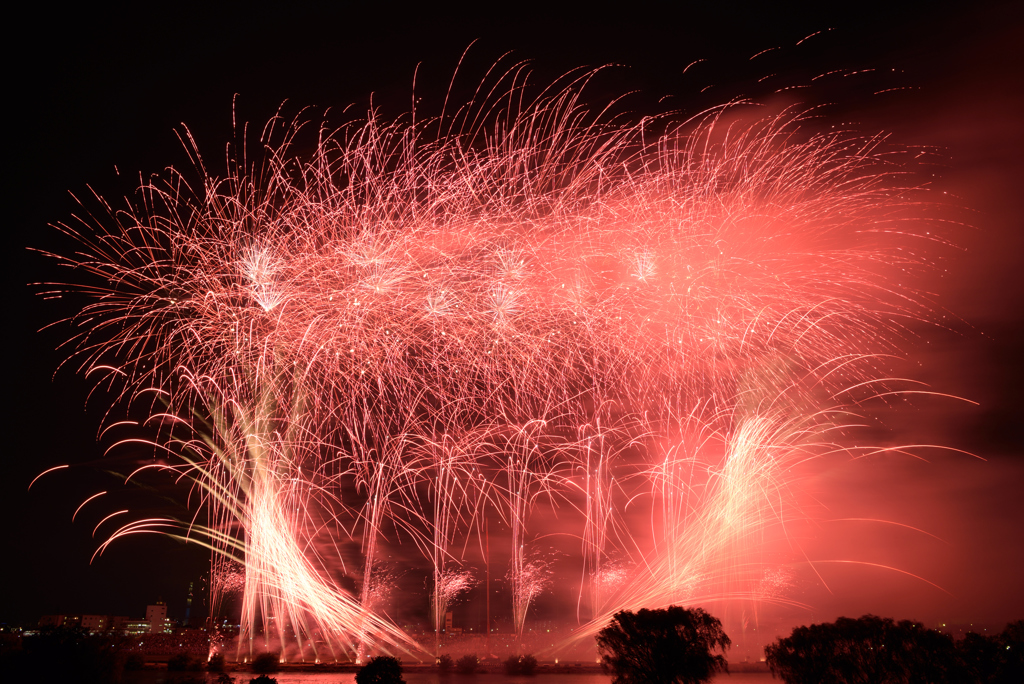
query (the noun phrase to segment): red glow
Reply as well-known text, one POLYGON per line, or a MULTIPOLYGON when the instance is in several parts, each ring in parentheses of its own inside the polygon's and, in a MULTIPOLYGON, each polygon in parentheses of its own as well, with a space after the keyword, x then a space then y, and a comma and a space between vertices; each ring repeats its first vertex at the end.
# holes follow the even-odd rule
POLYGON ((221 181, 199 168, 200 187, 177 174, 143 188, 140 205, 97 223, 64 228, 83 244, 82 253, 64 260, 98 284, 73 287, 96 298, 80 312, 77 361, 163 425, 157 444, 176 459, 165 466, 194 481, 207 520, 189 526, 166 520, 132 521, 109 536, 168 530, 197 539, 244 569, 241 651, 255 639, 294 640, 320 658, 424 649, 390 620, 386 559, 415 547, 432 576, 434 629, 439 631, 447 608, 481 579, 485 519, 499 531, 519 636, 537 597, 568 570, 575 574, 578 627, 563 646, 592 637, 617 610, 723 602, 744 607, 799 603, 787 593, 790 566, 808 561, 794 532, 809 516, 799 486, 804 463, 879 452, 851 441, 861 405, 914 388, 886 374, 886 356, 897 353, 904 326, 929 314, 913 287, 935 235, 911 180, 913 158, 875 138, 846 133, 815 134, 798 110, 756 117, 727 107, 688 123, 606 121, 587 112, 572 87, 526 106, 514 92, 470 106, 452 120, 413 125, 375 120, 323 139, 307 160, 291 154, 298 125, 268 133, 267 164, 253 169, 238 161, 221 181), (345 537, 359 542, 358 559, 338 551, 345 537), (346 591, 333 578, 339 570, 362 587, 346 591), (427 130, 445 133, 428 143, 427 130))

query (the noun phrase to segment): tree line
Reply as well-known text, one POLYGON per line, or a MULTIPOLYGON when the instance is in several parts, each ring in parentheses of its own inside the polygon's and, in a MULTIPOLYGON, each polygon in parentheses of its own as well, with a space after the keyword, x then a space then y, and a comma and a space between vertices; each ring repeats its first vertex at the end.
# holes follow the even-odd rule
MULTIPOLYGON (((1024 620, 1010 623, 1001 634, 989 636, 969 633, 960 641, 917 622, 866 615, 859 618, 839 618, 835 622, 796 627, 788 637, 781 637, 765 649, 766 661, 771 673, 788 684, 1021 684, 1024 680, 1024 620)), ((605 671, 613 676, 613 684, 702 684, 711 680, 717 672, 728 672, 724 653, 731 643, 718 620, 700 609, 672 607, 662 610, 623 611, 615 615, 612 623, 598 634, 597 643, 605 671)))
POLYGON ((765 650, 767 664, 773 674, 789 684, 889 684, 1020 684, 1024 679, 1024 620, 1010 623, 1001 634, 989 636, 969 633, 960 641, 916 622, 866 615, 856 619, 843 617, 834 622, 796 627, 789 637, 779 638, 765 650))
MULTIPOLYGON (((796 627, 788 637, 781 637, 764 649, 770 672, 788 684, 1018 684, 1024 681, 1024 619, 1011 623, 998 635, 968 634, 959 641, 917 622, 866 615, 859 618, 839 618, 835 622, 796 627)), ((618 612, 596 638, 602 664, 614 684, 706 684, 718 673, 729 672, 725 654, 731 643, 719 620, 701 609, 672 606, 665 609, 618 612)), ((0 649, 0 680, 12 676, 14 681, 117 683, 126 664, 123 651, 115 641, 76 630, 58 629, 25 638, 18 649, 0 649)), ((403 681, 401 661, 387 655, 371 659, 356 677, 357 684, 398 684, 403 681)), ((473 674, 480 664, 476 656, 465 656, 457 661, 446 655, 437 658, 439 673, 473 674)), ((538 665, 533 655, 511 656, 504 664, 508 674, 533 675, 538 665)), ((266 654, 267 668, 257 659, 251 666, 253 673, 276 671, 278 654, 266 654)), ((201 669, 223 670, 223 659, 213 659, 201 669)), ((267 684, 275 680, 265 675, 250 681, 267 684)), ((168 663, 168 670, 192 670, 185 661, 180 668, 168 663)), ((221 679, 230 681, 230 675, 221 674, 221 679)))

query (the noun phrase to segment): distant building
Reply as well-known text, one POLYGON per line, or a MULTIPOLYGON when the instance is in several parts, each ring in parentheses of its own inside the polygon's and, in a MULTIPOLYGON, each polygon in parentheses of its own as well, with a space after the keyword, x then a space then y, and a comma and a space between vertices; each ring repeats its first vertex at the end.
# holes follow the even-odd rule
POLYGON ((117 633, 123 633, 128 621, 127 616, 91 615, 59 615, 46 615, 41 617, 38 624, 40 628, 79 627, 90 633, 95 634, 112 632, 117 633))
POLYGON ((130 636, 134 636, 148 634, 150 633, 150 622, 143 620, 130 620, 125 623, 124 630, 124 634, 130 636))
POLYGON ((168 630, 167 609, 166 603, 159 601, 156 604, 147 606, 146 615, 146 620, 149 624, 149 633, 155 634, 160 633, 168 633, 173 630, 168 630))
POLYGON ((109 629, 109 617, 104 615, 82 615, 79 623, 82 628, 93 634, 105 632, 109 629))

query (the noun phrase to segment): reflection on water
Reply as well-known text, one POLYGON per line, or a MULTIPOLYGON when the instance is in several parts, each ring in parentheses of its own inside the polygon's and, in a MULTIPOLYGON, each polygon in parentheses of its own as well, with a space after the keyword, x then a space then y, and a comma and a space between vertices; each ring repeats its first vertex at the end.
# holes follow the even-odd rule
MULTIPOLYGON (((408 684, 609 684, 611 677, 598 673, 570 674, 542 674, 534 677, 508 676, 503 674, 451 675, 441 676, 436 673, 420 672, 406 672, 403 677, 408 684)), ((272 674, 279 684, 355 684, 355 673, 285 673, 272 674)), ((172 684, 199 681, 193 673, 170 673, 163 671, 127 672, 124 680, 126 684, 172 684)), ((737 673, 732 675, 720 675, 713 681, 719 684, 769 684, 773 681, 769 673, 737 673)), ((248 684, 249 680, 257 675, 249 673, 232 673, 236 684, 248 684)), ((213 677, 208 677, 207 682, 214 682, 213 677)))

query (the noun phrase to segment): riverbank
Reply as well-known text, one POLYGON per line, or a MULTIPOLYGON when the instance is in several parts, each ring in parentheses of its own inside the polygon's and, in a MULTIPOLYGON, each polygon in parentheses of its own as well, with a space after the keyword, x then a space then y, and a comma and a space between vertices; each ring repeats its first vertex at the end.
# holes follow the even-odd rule
MULTIPOLYGON (((540 663, 534 676, 506 675, 502 663, 485 663, 477 673, 470 675, 455 673, 441 674, 433 667, 415 664, 403 665, 403 674, 407 684, 607 684, 611 681, 596 663, 540 663)), ((353 684, 359 667, 353 664, 285 664, 281 665, 279 671, 270 675, 280 684, 353 684)), ((124 672, 123 684, 213 684, 219 675, 213 673, 168 671, 165 666, 151 664, 140 670, 124 672)), ((748 682, 765 684, 772 678, 765 663, 730 663, 729 674, 717 677, 715 681, 743 684, 748 682)), ((225 671, 238 684, 245 684, 257 675, 243 665, 236 668, 229 664, 225 671)))
MULTIPOLYGON (((361 666, 351 663, 282 663, 275 674, 354 673, 358 672, 361 666)), ((602 670, 599 664, 591 663, 572 662, 568 663, 538 662, 536 675, 601 674, 602 670)), ((729 673, 769 673, 767 664, 762 662, 729 663, 729 673)), ((411 674, 439 674, 435 666, 413 663, 402 663, 403 672, 411 674)), ((482 662, 477 674, 504 674, 504 664, 499 660, 482 662)), ((233 676, 253 673, 248 666, 229 662, 224 670, 233 676)), ((166 664, 150 662, 141 671, 167 671, 166 664)), ((184 672, 174 673, 170 674, 190 674, 184 672)), ((453 671, 452 676, 459 675, 453 671)))
MULTIPOLYGON (((407 670, 403 674, 406 684, 610 684, 611 678, 598 670, 557 674, 548 672, 529 677, 508 675, 494 672, 469 675, 450 674, 442 675, 436 672, 407 670)), ((169 672, 165 670, 143 670, 132 672, 126 672, 121 684, 217 684, 216 676, 208 673, 169 672)), ((280 684, 355 684, 355 672, 303 672, 292 670, 270 674, 280 684)), ((713 682, 717 684, 769 684, 773 681, 770 673, 733 672, 716 676, 713 682)), ((233 671, 229 673, 235 684, 246 684, 257 675, 247 672, 233 671)))

